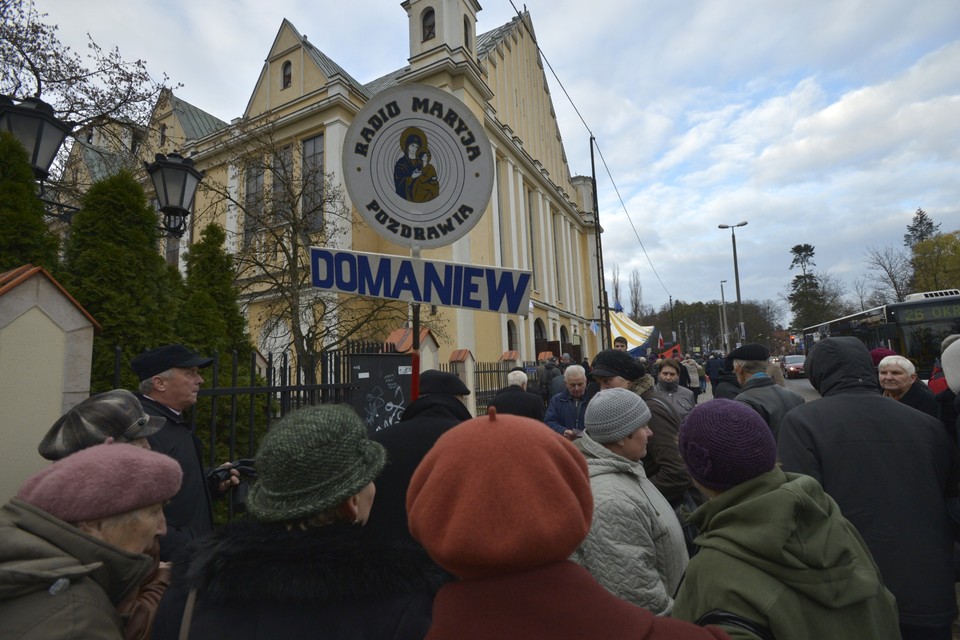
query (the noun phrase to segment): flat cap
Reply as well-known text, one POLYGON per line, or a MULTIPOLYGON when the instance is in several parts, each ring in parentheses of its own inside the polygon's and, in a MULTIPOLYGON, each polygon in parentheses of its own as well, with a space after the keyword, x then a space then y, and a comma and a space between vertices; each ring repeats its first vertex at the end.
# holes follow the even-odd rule
POLYGON ((598 353, 592 364, 591 376, 610 377, 620 376, 626 380, 633 381, 638 379, 645 374, 645 369, 627 352, 611 349, 607 349, 598 353))
POLYGON ((766 361, 769 357, 769 352, 767 348, 757 343, 747 343, 731 351, 728 357, 731 361, 735 360, 750 361, 766 361))
POLYGON ((187 368, 196 367, 203 368, 212 364, 213 359, 202 356, 180 344, 171 344, 149 350, 135 357, 131 362, 131 367, 141 381, 149 379, 158 374, 173 368, 187 368))

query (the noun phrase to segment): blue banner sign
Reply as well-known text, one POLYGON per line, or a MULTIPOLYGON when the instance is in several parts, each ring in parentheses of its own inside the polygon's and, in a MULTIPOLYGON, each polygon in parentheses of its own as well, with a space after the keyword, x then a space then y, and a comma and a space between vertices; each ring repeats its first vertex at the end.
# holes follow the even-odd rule
POLYGON ((342 293, 399 300, 430 305, 447 306, 514 314, 527 313, 529 305, 531 273, 527 271, 458 264, 449 262, 419 260, 398 256, 312 247, 310 251, 313 287, 342 293))

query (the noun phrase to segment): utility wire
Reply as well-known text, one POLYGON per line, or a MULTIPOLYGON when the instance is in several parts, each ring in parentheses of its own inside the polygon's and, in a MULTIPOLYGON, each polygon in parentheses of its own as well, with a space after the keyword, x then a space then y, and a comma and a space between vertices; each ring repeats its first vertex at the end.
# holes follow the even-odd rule
POLYGON ((569 103, 594 141, 602 163, 628 221, 654 274, 661 286, 668 295, 672 297, 669 291, 663 282, 653 263, 633 222, 628 211, 600 147, 592 131, 549 61, 523 17, 523 13, 514 4, 513 0, 509 1, 535 46, 538 53, 546 64, 569 103))

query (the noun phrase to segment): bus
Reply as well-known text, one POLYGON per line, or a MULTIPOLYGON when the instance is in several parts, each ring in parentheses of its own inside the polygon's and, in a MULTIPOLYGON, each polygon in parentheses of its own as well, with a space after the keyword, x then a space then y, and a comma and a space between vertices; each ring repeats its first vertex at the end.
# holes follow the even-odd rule
POLYGON ((803 329, 803 342, 807 350, 821 339, 833 336, 856 336, 871 350, 878 347, 886 347, 907 358, 916 366, 918 376, 925 381, 930 377, 935 361, 940 356, 940 342, 949 335, 960 333, 960 288, 938 291, 910 294, 901 302, 887 304, 803 329))

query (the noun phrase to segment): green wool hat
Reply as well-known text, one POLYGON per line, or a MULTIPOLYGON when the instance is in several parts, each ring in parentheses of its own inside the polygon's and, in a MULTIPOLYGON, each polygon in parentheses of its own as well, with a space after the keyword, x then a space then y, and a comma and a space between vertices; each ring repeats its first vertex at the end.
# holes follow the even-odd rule
POLYGON ((258 479, 250 491, 246 500, 247 511, 255 518, 262 521, 288 521, 308 517, 336 506, 357 493, 379 474, 386 462, 386 452, 382 445, 368 439, 364 425, 352 408, 344 405, 321 405, 298 410, 287 415, 265 436, 256 456, 258 479))

